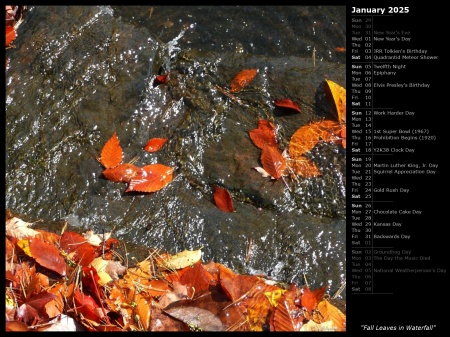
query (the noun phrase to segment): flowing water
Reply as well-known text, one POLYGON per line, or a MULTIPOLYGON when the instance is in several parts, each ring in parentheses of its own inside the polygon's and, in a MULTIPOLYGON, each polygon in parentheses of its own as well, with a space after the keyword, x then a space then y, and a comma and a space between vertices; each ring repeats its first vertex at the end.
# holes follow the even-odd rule
POLYGON ((329 283, 329 293, 333 294, 345 280, 346 266, 346 152, 342 147, 331 143, 319 143, 306 155, 320 167, 323 176, 315 178, 285 179, 291 191, 281 182, 262 177, 253 167, 261 166, 259 159, 261 151, 252 143, 248 132, 257 127, 259 119, 266 119, 276 125, 280 150, 287 148, 292 135, 300 126, 323 119, 336 119, 323 93, 324 79, 330 79, 345 87, 345 53, 336 51, 335 47, 345 47, 345 7, 259 6, 134 6, 130 7, 92 6, 29 7, 19 28, 15 46, 6 53, 9 63, 6 73, 6 208, 32 221, 41 220, 37 226, 59 232, 66 221, 69 229, 81 233, 91 229, 98 233, 114 230, 114 235, 125 243, 124 255, 130 261, 147 257, 149 249, 156 248, 173 253, 202 248, 204 261, 214 260, 240 273, 263 274, 284 282, 303 285, 306 279, 311 289, 329 283), (103 145, 116 132, 123 150, 123 162, 128 162, 138 155, 137 166, 159 163, 175 168, 174 178, 165 188, 153 193, 125 193, 126 184, 109 182, 102 176, 103 166, 97 161, 103 145), (239 101, 222 94, 238 71, 254 67, 258 72, 252 83, 235 95, 239 101), (223 186, 231 193, 235 213, 225 213, 214 205, 213 185, 223 186), (273 99, 288 98, 299 103, 302 113, 290 113, 274 106, 273 99), (162 149, 154 153, 143 152, 143 146, 153 137, 168 138, 162 149), (170 72, 168 84, 154 85, 155 76, 170 72))

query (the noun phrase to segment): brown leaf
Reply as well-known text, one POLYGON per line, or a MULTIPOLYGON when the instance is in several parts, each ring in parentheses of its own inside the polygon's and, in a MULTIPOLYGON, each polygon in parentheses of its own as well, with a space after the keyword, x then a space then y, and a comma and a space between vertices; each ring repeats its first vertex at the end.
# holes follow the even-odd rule
POLYGON ((113 168, 119 165, 122 161, 122 155, 123 157, 122 149, 120 145, 119 140, 115 131, 112 136, 105 144, 101 152, 100 163, 106 168, 113 168))
POLYGON ((33 258, 42 266, 49 269, 54 271, 63 276, 67 275, 66 274, 66 264, 64 258, 60 255, 60 251, 52 244, 43 241, 37 238, 32 238, 34 239, 29 239, 29 247, 33 258))
POLYGON ((146 299, 141 293, 137 293, 135 297, 134 301, 136 304, 135 310, 136 312, 136 316, 139 317, 139 320, 143 327, 146 331, 148 330, 150 323, 151 311, 152 303, 151 305, 151 300, 146 299))
POLYGON ((125 192, 154 192, 159 190, 166 186, 173 178, 173 174, 174 168, 170 167, 160 164, 153 164, 142 167, 137 173, 134 178, 132 178, 125 192))
POLYGON ((277 147, 277 143, 275 131, 275 126, 270 122, 266 120, 259 120, 258 124, 258 128, 249 131, 249 135, 251 139, 256 146, 261 149, 266 145, 277 147))
POLYGON ((214 200, 217 207, 221 210, 225 212, 234 212, 234 208, 232 202, 231 196, 227 189, 221 187, 216 185, 213 186, 214 194, 214 200))
POLYGON ((334 82, 330 80, 326 80, 325 91, 328 96, 335 104, 336 109, 339 123, 346 123, 346 89, 334 82))
POLYGON ((278 100, 274 100, 274 104, 278 107, 286 108, 295 110, 296 111, 301 112, 301 110, 297 103, 296 103, 289 99, 276 99, 278 100))
POLYGON ((181 307, 177 307, 163 310, 171 316, 182 321, 187 324, 192 331, 223 331, 224 329, 223 325, 219 318, 215 315, 210 312, 210 311, 192 306, 185 306, 181 307))
POLYGON ((129 183, 133 178, 137 176, 138 172, 142 169, 130 163, 125 163, 119 165, 115 167, 105 169, 103 172, 104 177, 109 180, 113 182, 121 183, 129 183))
POLYGON ((257 69, 244 69, 237 73, 233 79, 230 86, 230 92, 232 93, 237 92, 241 90, 250 83, 252 82, 257 73, 257 69))
POLYGON ((261 162, 263 167, 265 171, 269 173, 274 179, 278 179, 285 175, 286 167, 286 161, 280 152, 276 147, 266 145, 263 148, 261 154, 261 162))
POLYGON ((161 149, 166 142, 167 140, 167 138, 153 138, 148 141, 148 143, 144 146, 144 150, 151 153, 151 152, 155 152, 161 149))

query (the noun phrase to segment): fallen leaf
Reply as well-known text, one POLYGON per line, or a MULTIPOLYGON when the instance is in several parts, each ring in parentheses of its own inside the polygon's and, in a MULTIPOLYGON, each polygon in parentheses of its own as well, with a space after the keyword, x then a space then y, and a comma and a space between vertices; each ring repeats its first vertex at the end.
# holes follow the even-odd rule
POLYGON ((258 123, 258 128, 249 131, 249 135, 252 141, 258 148, 262 149, 266 145, 277 147, 278 146, 276 138, 275 130, 275 126, 270 122, 262 119, 258 123))
POLYGON ((303 325, 304 318, 302 309, 296 306, 294 301, 295 295, 293 291, 288 291, 282 295, 274 312, 273 319, 273 323, 272 321, 274 331, 299 331, 303 325))
POLYGON ((310 320, 305 324, 301 327, 300 331, 315 332, 320 332, 324 331, 328 332, 337 330, 332 321, 325 322, 320 324, 318 324, 312 320, 310 320))
POLYGON ((314 148, 315 145, 320 141, 331 142, 329 141, 339 143, 340 139, 340 135, 342 128, 341 123, 329 120, 321 120, 323 121, 316 122, 300 127, 292 136, 289 143, 288 152, 291 159, 295 160, 307 152, 314 148))
POLYGON ((299 156, 294 159, 291 158, 289 162, 289 167, 297 174, 305 178, 309 178, 321 176, 322 173, 320 171, 316 164, 311 160, 303 155, 299 156))
POLYGON ((122 155, 123 157, 122 149, 120 145, 119 140, 115 132, 107 142, 106 142, 102 149, 100 158, 99 160, 104 167, 108 169, 109 168, 113 168, 119 165, 122 161, 122 155))
POLYGON ((336 307, 326 300, 323 300, 318 304, 317 309, 320 313, 319 317, 320 315, 322 322, 332 321, 334 326, 335 326, 337 331, 346 331, 346 316, 336 307))
POLYGON ((210 312, 210 311, 192 306, 182 306, 184 307, 169 308, 171 309, 163 310, 171 316, 183 322, 188 325, 191 331, 223 331, 224 329, 223 325, 219 318, 215 315, 210 312))
POLYGON ((166 166, 162 164, 150 164, 152 165, 147 165, 141 168, 137 173, 130 181, 128 186, 125 192, 155 192, 161 189, 167 185, 173 178, 173 174, 174 168, 166 166))
POLYGON ((346 48, 344 47, 335 47, 335 51, 338 52, 345 52, 346 50, 346 48))
POLYGON ((169 78, 170 71, 168 73, 156 76, 153 82, 153 87, 155 87, 159 85, 160 84, 164 84, 168 82, 169 78))
POLYGON ((301 112, 301 110, 297 103, 296 103, 289 99, 279 99, 274 101, 275 106, 290 109, 292 109, 296 111, 301 112))
POLYGON ((230 92, 232 93, 240 91, 246 86, 253 81, 253 80, 257 73, 257 69, 244 69, 237 73, 233 79, 230 86, 230 92))
POLYGON ((56 272, 62 276, 66 276, 66 264, 64 258, 60 255, 60 251, 52 244, 43 241, 37 238, 32 238, 34 239, 29 239, 29 248, 32 256, 36 261, 40 265, 56 272))
POLYGON ((103 171, 103 174, 105 178, 113 182, 120 183, 120 182, 124 183, 128 183, 142 170, 139 167, 129 163, 125 163, 119 165, 115 167, 108 168, 103 171))
POLYGON ((82 266, 88 266, 95 257, 95 251, 93 246, 87 242, 85 238, 81 235, 77 233, 70 231, 65 230, 61 236, 60 245, 61 249, 66 253, 68 258, 74 262, 79 264, 82 266))
POLYGON ((144 150, 151 153, 160 150, 166 142, 167 140, 167 138, 153 138, 148 141, 148 143, 144 146, 144 150))
POLYGON ((39 232, 27 227, 32 226, 32 223, 29 223, 22 220, 16 217, 14 217, 6 221, 6 235, 16 238, 19 240, 29 237, 34 237, 39 234, 39 232))
POLYGON ((17 34, 15 28, 12 26, 7 25, 6 28, 6 47, 7 47, 12 43, 10 42, 14 41, 17 36, 17 34))
POLYGON ((265 171, 271 175, 274 179, 278 179, 285 175, 286 167, 286 161, 280 152, 276 147, 266 145, 262 150, 261 155, 261 162, 263 167, 265 171))
POLYGON ((234 212, 234 208, 232 202, 231 196, 228 190, 219 186, 215 185, 213 186, 214 194, 214 200, 217 207, 221 210, 225 212, 234 212))
POLYGON ((184 268, 188 266, 192 266, 201 259, 201 249, 196 250, 185 250, 175 255, 170 256, 166 259, 160 261, 160 267, 167 269, 180 269, 184 268))
POLYGON ((334 103, 337 111, 338 119, 339 123, 346 123, 346 89, 334 82, 330 80, 325 80, 326 85, 325 86, 325 91, 329 97, 334 103))

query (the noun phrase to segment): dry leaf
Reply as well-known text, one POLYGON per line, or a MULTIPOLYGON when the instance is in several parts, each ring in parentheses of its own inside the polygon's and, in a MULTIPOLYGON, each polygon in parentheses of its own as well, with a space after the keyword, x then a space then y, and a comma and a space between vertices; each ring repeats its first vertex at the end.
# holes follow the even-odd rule
POLYGON ((160 267, 167 269, 180 269, 184 268, 188 266, 192 266, 201 259, 201 249, 196 250, 186 250, 175 255, 169 257, 161 262, 160 267))
POLYGON ((7 236, 11 236, 16 238, 19 240, 24 239, 22 238, 34 237, 40 233, 28 227, 32 225, 32 223, 29 223, 22 220, 16 217, 14 217, 6 221, 6 234, 7 236))
POLYGON ((113 168, 119 165, 122 161, 122 155, 123 157, 122 149, 120 145, 119 140, 115 131, 110 139, 106 142, 101 152, 101 156, 99 160, 105 168, 113 168))

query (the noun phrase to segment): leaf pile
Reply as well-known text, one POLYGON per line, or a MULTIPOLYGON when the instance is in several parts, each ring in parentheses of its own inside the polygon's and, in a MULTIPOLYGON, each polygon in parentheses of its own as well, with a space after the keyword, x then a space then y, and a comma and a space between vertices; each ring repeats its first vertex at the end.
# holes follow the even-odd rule
POLYGON ((15 217, 7 209, 6 235, 6 331, 165 331, 346 331, 346 315, 332 304, 325 294, 328 285, 311 291, 307 286, 299 287, 293 283, 286 287, 260 276, 237 274, 222 264, 211 261, 204 263, 201 258, 201 249, 183 252, 173 255, 152 250, 148 258, 128 267, 115 249, 121 245, 119 241, 111 237, 112 233, 96 234, 90 231, 81 235, 67 230, 60 235, 42 230, 31 229, 32 224, 15 217))

